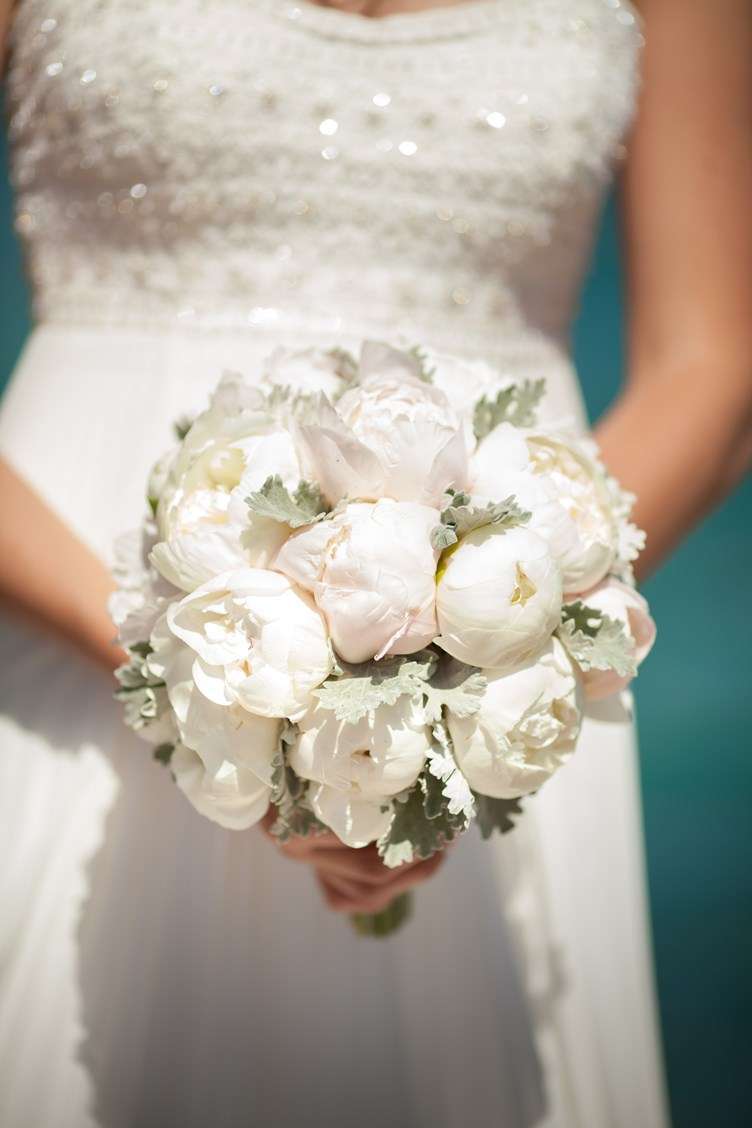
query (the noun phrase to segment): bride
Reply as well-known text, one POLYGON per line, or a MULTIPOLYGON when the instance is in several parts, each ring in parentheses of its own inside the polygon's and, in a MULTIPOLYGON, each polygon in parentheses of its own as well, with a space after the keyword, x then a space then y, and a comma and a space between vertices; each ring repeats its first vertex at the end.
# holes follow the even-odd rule
POLYGON ((0 3, 9 32, 8 98, 18 229, 25 240, 37 321, 3 403, 1 419, 0 588, 11 611, 1 639, 0 1121, 5 1128, 230 1128, 241 1125, 558 1128, 654 1128, 667 1124, 649 950, 634 742, 631 726, 612 701, 588 720, 577 757, 529 804, 517 831, 493 846, 469 835, 443 860, 387 873, 370 854, 323 840, 283 853, 259 831, 229 833, 199 817, 123 726, 112 699, 111 670, 119 660, 106 610, 113 537, 140 521, 145 475, 177 416, 200 407, 224 367, 253 376, 274 344, 305 346, 388 338, 487 359, 511 377, 547 376, 546 417, 586 422, 566 341, 600 203, 615 165, 623 165, 630 304, 630 382, 597 433, 612 470, 639 495, 637 518, 649 533, 645 565, 653 568, 741 473, 749 452, 752 267, 752 157, 748 94, 750 14, 745 0, 643 0, 391 0, 319 5, 307 0, 37 0, 0 3), (339 912, 380 907, 399 889, 421 883, 415 918, 403 932, 381 944, 358 939, 339 912))

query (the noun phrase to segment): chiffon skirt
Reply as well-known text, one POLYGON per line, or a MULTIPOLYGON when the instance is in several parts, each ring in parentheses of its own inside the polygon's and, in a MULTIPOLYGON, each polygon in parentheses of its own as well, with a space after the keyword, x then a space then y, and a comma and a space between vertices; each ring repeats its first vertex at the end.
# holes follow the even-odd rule
MULTIPOLYGON (((257 831, 227 832, 196 815, 143 745, 122 726, 109 678, 67 647, 25 626, 7 622, 0 646, 0 1120, 3 1128, 290 1128, 296 1126, 422 1128, 661 1128, 666 1120, 648 933, 634 731, 613 703, 588 720, 574 760, 534 798, 515 833, 488 843, 468 832, 434 879, 417 890, 415 917, 401 933, 383 942, 357 938, 345 919, 326 910, 310 873, 281 856, 257 831)), ((169 444, 171 420, 200 407, 224 366, 251 374, 275 340, 261 335, 41 327, 27 345, 0 415, 0 451, 77 533, 106 560, 115 535, 139 523, 148 465, 169 444)), ((563 361, 548 410, 581 413, 576 384, 563 361)), ((535 358, 499 358, 522 375, 535 358)))

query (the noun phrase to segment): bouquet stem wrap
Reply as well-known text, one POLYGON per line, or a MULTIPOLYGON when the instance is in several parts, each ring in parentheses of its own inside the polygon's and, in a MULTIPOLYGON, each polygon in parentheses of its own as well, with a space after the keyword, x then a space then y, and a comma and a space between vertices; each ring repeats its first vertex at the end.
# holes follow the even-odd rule
POLYGON ((397 931, 410 919, 413 909, 413 896, 409 893, 403 893, 396 897, 386 908, 375 914, 353 914, 350 919, 355 930, 359 935, 366 937, 384 937, 397 931))

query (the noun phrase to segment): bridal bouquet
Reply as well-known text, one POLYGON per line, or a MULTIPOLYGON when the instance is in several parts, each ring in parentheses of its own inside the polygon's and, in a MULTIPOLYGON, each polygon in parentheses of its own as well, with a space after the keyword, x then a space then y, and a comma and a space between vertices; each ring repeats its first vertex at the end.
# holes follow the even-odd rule
POLYGON ((120 540, 112 611, 130 659, 118 672, 126 723, 151 743, 194 808, 226 828, 245 829, 274 809, 273 833, 282 839, 329 830, 353 848, 375 842, 387 867, 434 854, 477 821, 484 836, 511 828, 522 797, 538 790, 575 751, 585 702, 623 690, 653 643, 655 629, 645 602, 635 590, 630 567, 644 540, 629 519, 632 500, 607 473, 592 442, 535 421, 545 382, 511 383, 483 363, 425 354, 368 342, 357 360, 342 350, 273 353, 253 382, 225 374, 204 414, 178 428, 178 444, 159 461, 148 482, 149 515, 136 535, 120 540))

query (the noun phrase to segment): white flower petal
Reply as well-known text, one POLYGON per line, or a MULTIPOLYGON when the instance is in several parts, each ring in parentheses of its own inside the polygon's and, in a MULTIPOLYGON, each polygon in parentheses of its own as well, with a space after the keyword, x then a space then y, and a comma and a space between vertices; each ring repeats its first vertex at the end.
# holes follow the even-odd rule
POLYGON ((377 457, 345 424, 326 398, 321 395, 311 413, 311 421, 299 420, 296 426, 296 441, 307 476, 316 481, 332 505, 347 496, 371 499, 379 497, 383 492, 383 470, 377 457))
POLYGON ((438 511, 415 503, 401 503, 385 498, 375 503, 351 503, 333 518, 293 534, 277 555, 276 568, 313 590, 337 652, 347 662, 359 662, 387 652, 413 653, 431 642, 437 632, 434 609, 436 552, 430 544, 430 531, 439 521, 438 511))
POLYGON ((392 818, 392 810, 390 801, 372 801, 355 798, 324 785, 317 785, 311 789, 310 798, 312 807, 319 820, 331 829, 344 843, 353 848, 362 848, 381 837, 388 829, 392 818))
POLYGON ((440 634, 436 641, 447 652, 470 665, 500 669, 509 668, 536 655, 545 645, 560 621, 562 597, 560 572, 543 540, 521 527, 504 532, 485 527, 469 534, 447 553, 447 564, 437 588, 437 614, 440 634))
POLYGON ((259 822, 268 809, 271 789, 251 771, 225 760, 211 773, 197 752, 180 745, 173 752, 170 764, 176 783, 199 813, 227 829, 244 830, 259 822))
MULTIPOLYGON (((468 478, 467 454, 463 426, 441 391, 411 376, 403 374, 374 377, 343 395, 338 405, 338 411, 354 435, 376 456, 382 472, 380 496, 438 506, 449 487, 465 488, 468 478)), ((375 496, 359 493, 355 496, 375 496)))
POLYGON ((488 685, 478 713, 465 719, 449 715, 448 723, 457 762, 470 785, 478 794, 501 798, 515 798, 538 789, 571 755, 575 748, 581 721, 579 690, 572 664, 558 639, 554 638, 534 661, 523 663, 506 673, 486 669, 488 685))
POLYGON ((333 714, 319 705, 310 709, 300 721, 300 733, 290 752, 290 764, 301 778, 310 779, 354 796, 375 799, 392 796, 411 787, 420 774, 431 746, 431 736, 422 713, 409 698, 402 697, 392 706, 383 705, 354 724, 338 721, 333 714))

